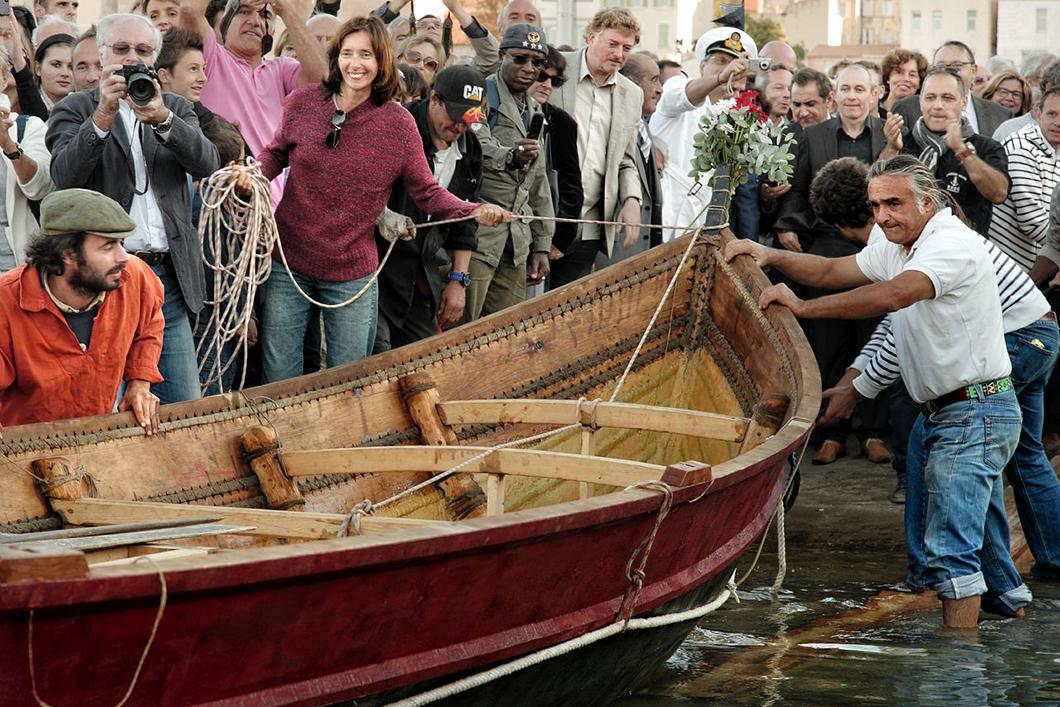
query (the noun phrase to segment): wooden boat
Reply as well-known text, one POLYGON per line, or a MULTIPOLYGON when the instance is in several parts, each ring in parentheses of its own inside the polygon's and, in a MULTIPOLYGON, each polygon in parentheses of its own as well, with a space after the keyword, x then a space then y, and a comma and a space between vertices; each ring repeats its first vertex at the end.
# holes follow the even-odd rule
POLYGON ((760 312, 753 302, 766 280, 750 262, 725 263, 718 255, 728 191, 720 178, 711 224, 695 240, 681 238, 513 309, 411 346, 313 376, 164 408, 162 435, 146 439, 127 413, 3 430, 4 492, 0 497, 0 694, 5 705, 158 705, 451 703, 456 704, 604 704, 632 688, 670 655, 702 614, 724 601, 737 559, 765 529, 783 491, 789 456, 802 449, 820 401, 819 374, 796 322, 787 312, 760 312), (621 380, 618 403, 607 400, 621 380), (533 435, 523 446, 500 446, 533 435))

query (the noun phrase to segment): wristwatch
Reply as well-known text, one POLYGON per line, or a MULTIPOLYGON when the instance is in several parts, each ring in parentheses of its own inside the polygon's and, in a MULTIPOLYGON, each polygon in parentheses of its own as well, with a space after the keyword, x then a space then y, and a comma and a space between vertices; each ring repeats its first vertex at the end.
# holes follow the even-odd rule
POLYGON ((22 149, 21 145, 16 144, 16 150, 10 153, 4 152, 4 156, 10 160, 14 161, 20 158, 24 154, 24 150, 22 149))
POLYGON ((466 288, 471 284, 471 276, 469 272, 463 271, 450 271, 448 275, 448 280, 459 282, 466 288))
POLYGON ((976 153, 974 146, 968 143, 965 143, 964 148, 959 152, 955 154, 959 162, 963 163, 966 159, 976 153))
POLYGON ((164 132, 169 130, 173 125, 175 114, 171 109, 168 116, 164 121, 152 127, 155 132, 164 132))

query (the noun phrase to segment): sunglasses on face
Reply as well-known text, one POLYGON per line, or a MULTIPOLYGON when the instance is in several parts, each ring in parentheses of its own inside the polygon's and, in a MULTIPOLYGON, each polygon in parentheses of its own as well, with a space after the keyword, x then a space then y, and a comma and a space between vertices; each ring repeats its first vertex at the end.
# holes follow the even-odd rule
POLYGON ((435 69, 438 67, 438 61, 432 57, 426 56, 416 51, 409 51, 405 53, 404 57, 409 64, 422 63, 426 68, 435 69))
POLYGON ((532 67, 540 69, 545 65, 545 59, 542 57, 527 55, 509 55, 515 64, 521 66, 525 65, 528 61, 531 63, 532 67))
POLYGON ((553 88, 559 88, 564 84, 566 79, 559 75, 553 75, 543 70, 538 74, 537 81, 540 83, 550 83, 553 88))
POLYGON ((340 139, 342 127, 346 119, 346 112, 336 109, 334 112, 331 120, 333 128, 332 132, 327 137, 325 143, 328 148, 335 148, 338 144, 340 139))

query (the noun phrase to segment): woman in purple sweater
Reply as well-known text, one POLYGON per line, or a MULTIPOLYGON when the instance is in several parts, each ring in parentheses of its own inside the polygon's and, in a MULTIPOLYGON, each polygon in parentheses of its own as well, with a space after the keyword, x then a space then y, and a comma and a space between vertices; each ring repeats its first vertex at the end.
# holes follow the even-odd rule
MULTIPOLYGON (((387 33, 378 17, 361 17, 345 22, 329 47, 329 76, 321 83, 299 87, 286 98, 282 123, 272 143, 259 156, 263 173, 270 180, 288 166, 291 172, 275 216, 284 253, 301 289, 323 304, 345 303, 366 284, 379 264, 374 237, 375 221, 389 200, 393 184, 400 180, 419 207, 439 220, 471 215, 482 225, 497 225, 510 219, 510 214, 496 206, 462 201, 438 185, 427 163, 414 118, 394 100, 399 88, 399 76, 387 33)), ((302 346, 311 304, 297 291, 275 252, 272 272, 264 287, 262 317, 263 374, 267 382, 281 380, 302 374, 302 346)), ((378 308, 377 284, 373 284, 358 301, 343 307, 323 309, 329 368, 364 357, 373 349, 378 308)))

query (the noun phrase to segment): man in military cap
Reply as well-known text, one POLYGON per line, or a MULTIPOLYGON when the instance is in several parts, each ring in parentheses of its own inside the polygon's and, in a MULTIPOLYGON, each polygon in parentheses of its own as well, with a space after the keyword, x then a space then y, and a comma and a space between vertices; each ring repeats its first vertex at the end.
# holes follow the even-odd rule
POLYGON ((70 188, 47 195, 41 205, 41 231, 26 249, 26 263, 0 276, 0 424, 7 426, 102 414, 112 411, 122 380, 126 385, 118 410, 131 410, 148 436, 158 431, 158 398, 150 392, 150 384, 162 382, 158 367, 164 329, 162 284, 145 263, 125 252, 121 241, 136 232, 136 225, 117 202, 97 192, 70 188))
MULTIPOLYGON (((667 81, 650 123, 652 134, 666 145, 669 157, 663 176, 663 223, 674 225, 690 225, 699 214, 697 223, 702 223, 701 209, 710 197, 710 190, 703 188, 693 195, 687 194, 694 184, 689 175, 691 171, 692 142, 707 103, 728 98, 746 89, 749 72, 749 58, 757 57, 757 48, 753 39, 743 31, 729 27, 718 27, 705 32, 695 44, 695 55, 699 61, 700 77, 694 79, 679 75, 667 81)), ((671 233, 666 231, 664 238, 670 239, 671 233)))
MULTIPOLYGON (((489 108, 487 123, 477 132, 484 156, 481 201, 496 204, 516 215, 554 216, 554 212, 544 157, 540 155, 539 134, 530 134, 535 115, 540 126, 543 119, 540 108, 527 92, 544 67, 548 52, 543 29, 521 22, 508 27, 500 43, 501 67, 487 79, 486 91, 489 108)), ((554 222, 513 220, 509 223, 494 227, 479 227, 476 246, 470 262, 470 282, 466 298, 465 319, 472 320, 524 301, 527 284, 539 284, 549 272, 548 254, 554 232, 554 222)))

